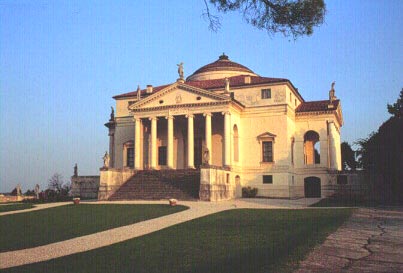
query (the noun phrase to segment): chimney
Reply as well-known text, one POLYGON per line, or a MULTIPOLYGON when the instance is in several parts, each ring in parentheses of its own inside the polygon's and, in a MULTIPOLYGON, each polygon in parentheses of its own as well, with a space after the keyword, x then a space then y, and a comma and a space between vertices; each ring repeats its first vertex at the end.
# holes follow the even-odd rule
POLYGON ((149 94, 151 94, 153 91, 153 86, 151 85, 147 85, 146 93, 149 94))
POLYGON ((250 84, 251 82, 251 77, 249 76, 245 76, 244 79, 244 83, 246 84, 250 84))

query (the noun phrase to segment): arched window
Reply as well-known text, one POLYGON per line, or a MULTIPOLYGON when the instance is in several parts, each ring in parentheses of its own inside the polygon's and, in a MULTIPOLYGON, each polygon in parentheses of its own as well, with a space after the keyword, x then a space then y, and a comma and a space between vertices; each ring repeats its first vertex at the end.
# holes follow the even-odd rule
POLYGON ((311 130, 307 132, 306 132, 304 136, 304 152, 305 164, 309 165, 314 164, 320 164, 320 143, 319 134, 316 132, 311 130))
POLYGON ((233 149, 234 161, 237 162, 239 161, 239 141, 238 130, 237 125, 234 125, 233 130, 233 149))

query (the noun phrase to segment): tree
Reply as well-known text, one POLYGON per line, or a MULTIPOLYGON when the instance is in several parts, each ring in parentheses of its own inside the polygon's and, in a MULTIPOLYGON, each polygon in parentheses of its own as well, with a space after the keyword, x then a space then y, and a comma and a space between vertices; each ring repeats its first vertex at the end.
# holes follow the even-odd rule
POLYGON ((55 173, 48 181, 48 189, 52 190, 58 193, 59 193, 62 191, 63 185, 64 184, 62 175, 58 173, 55 173))
POLYGON ((352 149, 348 142, 342 142, 341 145, 341 149, 342 165, 342 169, 345 170, 352 169, 350 170, 355 170, 357 166, 357 163, 355 157, 355 153, 352 149))
MULTIPOLYGON (((265 30, 270 34, 281 33, 285 36, 291 36, 295 39, 300 36, 308 35, 313 35, 313 28, 323 24, 326 11, 326 6, 323 0, 210 0, 210 3, 216 7, 219 12, 226 13, 232 11, 241 11, 246 22, 259 29, 265 30)), ((210 11, 208 1, 204 0, 206 8, 204 15, 209 21, 209 28, 216 32, 220 27, 220 21, 218 16, 213 15, 210 11)))
POLYGON ((394 116, 394 117, 401 118, 403 117, 403 87, 400 92, 400 96, 397 100, 393 105, 387 104, 388 112, 394 116))
POLYGON ((402 141, 403 137, 403 115, 401 115, 402 95, 401 90, 400 97, 394 105, 388 105, 388 110, 393 116, 381 125, 377 132, 372 133, 367 139, 362 139, 357 142, 360 147, 359 152, 360 156, 359 160, 364 170, 374 178, 374 182, 373 186, 376 193, 382 195, 385 200, 396 202, 403 202, 403 145, 402 141))

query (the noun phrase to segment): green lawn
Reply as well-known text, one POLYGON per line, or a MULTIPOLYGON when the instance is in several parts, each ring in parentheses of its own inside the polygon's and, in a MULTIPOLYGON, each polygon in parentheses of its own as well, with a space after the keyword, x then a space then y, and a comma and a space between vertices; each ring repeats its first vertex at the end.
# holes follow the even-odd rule
POLYGON ((11 204, 5 204, 0 205, 0 212, 4 212, 11 211, 27 209, 34 207, 33 204, 29 203, 15 203, 11 204))
POLYGON ((79 205, 69 205, 41 210, 19 214, 0 216, 0 252, 26 248, 47 244, 97 232, 146 220, 181 211, 188 208, 184 206, 179 206, 171 207, 167 205, 127 205, 107 204, 103 205, 81 204, 79 205))
POLYGON ((375 201, 349 199, 326 198, 325 198, 310 206, 313 207, 375 207, 380 205, 380 203, 375 201))
POLYGON ((7 269, 7 272, 147 272, 218 272, 223 273, 246 272, 291 272, 297 264, 315 244, 323 241, 328 234, 336 230, 351 214, 352 210, 348 209, 328 209, 288 210, 259 210, 243 209, 223 212, 201 218, 165 229, 151 234, 99 249, 60 258, 45 262, 7 269))

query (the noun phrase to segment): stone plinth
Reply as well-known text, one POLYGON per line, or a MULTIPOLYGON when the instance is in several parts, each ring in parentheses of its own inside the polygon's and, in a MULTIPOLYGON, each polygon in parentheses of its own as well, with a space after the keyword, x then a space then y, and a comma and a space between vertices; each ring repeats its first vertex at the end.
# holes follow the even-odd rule
POLYGON ((235 190, 234 181, 230 181, 231 173, 232 172, 227 169, 215 167, 210 166, 210 167, 201 168, 201 172, 200 187, 199 196, 201 201, 220 201, 233 199, 235 196, 235 190))

